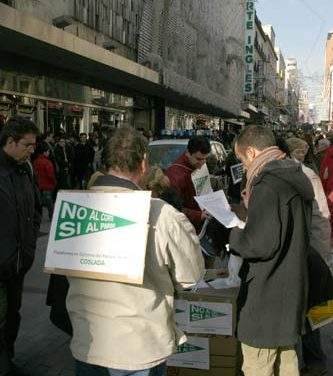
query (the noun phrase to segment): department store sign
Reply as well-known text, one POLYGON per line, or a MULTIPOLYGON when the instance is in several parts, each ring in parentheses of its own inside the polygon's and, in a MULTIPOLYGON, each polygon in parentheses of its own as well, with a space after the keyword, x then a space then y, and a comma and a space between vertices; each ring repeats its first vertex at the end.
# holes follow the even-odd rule
POLYGON ((254 65, 255 55, 254 57, 255 49, 255 4, 254 0, 246 0, 245 23, 245 75, 244 90, 245 94, 252 94, 254 91, 254 65))

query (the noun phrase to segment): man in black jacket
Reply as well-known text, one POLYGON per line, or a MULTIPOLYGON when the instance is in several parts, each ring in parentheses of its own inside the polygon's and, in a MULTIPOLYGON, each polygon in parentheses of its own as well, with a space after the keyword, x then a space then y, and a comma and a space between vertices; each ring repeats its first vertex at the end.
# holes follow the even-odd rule
POLYGON ((7 311, 4 322, 1 326, 0 333, 0 375, 19 375, 10 360, 14 355, 14 344, 18 333, 20 322, 20 312, 24 278, 26 273, 32 265, 34 258, 37 236, 41 218, 39 195, 34 180, 31 166, 29 162, 30 156, 34 151, 38 130, 32 122, 22 117, 14 117, 9 120, 2 130, 0 137, 0 205, 1 209, 0 226, 0 239, 1 243, 0 262, 0 281, 6 294, 7 302, 7 311))
POLYGON ((85 189, 88 181, 89 181, 90 176, 93 171, 92 165, 94 158, 94 150, 88 142, 86 133, 80 133, 80 143, 76 145, 75 149, 74 162, 74 170, 75 176, 77 183, 79 189, 85 189))
POLYGON ((284 153, 276 147, 274 136, 269 130, 258 126, 247 127, 238 137, 235 146, 236 155, 242 161, 247 172, 247 183, 244 200, 248 208, 248 218, 244 229, 233 228, 230 238, 231 249, 245 260, 240 275, 242 280, 239 303, 237 335, 242 344, 244 358, 243 371, 246 376, 284 375, 289 376, 299 375, 297 356, 294 348, 304 330, 308 291, 308 273, 309 235, 314 194, 311 183, 303 173, 299 164, 284 158, 284 153))

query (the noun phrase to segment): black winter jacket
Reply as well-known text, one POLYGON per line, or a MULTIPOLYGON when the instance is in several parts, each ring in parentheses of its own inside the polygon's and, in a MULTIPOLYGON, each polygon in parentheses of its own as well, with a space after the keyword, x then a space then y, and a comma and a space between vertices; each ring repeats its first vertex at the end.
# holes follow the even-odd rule
POLYGON ((39 227, 41 219, 41 210, 39 193, 32 175, 32 169, 28 163, 22 164, 17 164, 15 160, 7 155, 1 148, 0 151, 0 232, 0 281, 8 279, 21 272, 26 272, 31 266, 34 259, 35 250, 39 227))
POLYGON ((244 230, 238 229, 233 229, 230 238, 230 246, 238 254, 243 257, 245 261, 240 273, 242 281, 238 305, 239 310, 238 315, 237 335, 240 341, 255 348, 276 348, 282 346, 294 346, 305 329, 305 317, 307 309, 308 281, 309 235, 312 211, 312 202, 314 195, 311 183, 301 170, 301 166, 290 160, 270 162, 254 181, 253 189, 249 204, 247 224, 244 230))

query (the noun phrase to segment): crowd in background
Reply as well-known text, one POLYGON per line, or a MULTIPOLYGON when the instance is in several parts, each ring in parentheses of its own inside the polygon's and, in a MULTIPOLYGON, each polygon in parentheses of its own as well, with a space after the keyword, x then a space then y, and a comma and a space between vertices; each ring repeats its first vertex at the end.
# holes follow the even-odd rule
MULTIPOLYGON (((212 151, 210 141, 202 134, 191 137, 185 151, 164 171, 148 163, 150 135, 123 126, 113 134, 81 133, 78 138, 48 133, 37 139, 38 129, 30 120, 19 117, 10 120, 1 133, 0 173, 2 217, 1 236, 2 244, 0 292, 0 365, 6 376, 20 376, 13 361, 14 347, 20 323, 20 311, 24 277, 32 265, 41 218, 40 194, 51 220, 56 191, 60 189, 86 189, 91 185, 112 192, 133 191, 141 189, 152 190, 150 228, 145 277, 143 286, 74 278, 53 275, 50 280, 47 303, 52 306, 50 316, 55 325, 74 336, 71 349, 76 360, 77 376, 112 374, 118 370, 124 375, 149 376, 152 369, 156 375, 165 375, 165 361, 175 350, 176 333, 173 312, 173 294, 176 289, 195 285, 202 278, 208 255, 202 249, 207 246, 200 234, 205 230, 212 246, 218 248, 227 241, 233 257, 241 257, 239 276, 241 283, 237 304, 238 309, 237 337, 242 344, 244 376, 272 375, 277 369, 276 375, 299 376, 299 367, 306 376, 324 375, 326 371, 326 357, 321 346, 319 329, 311 330, 306 320, 307 311, 332 301, 333 296, 331 227, 333 223, 333 135, 320 133, 286 132, 273 134, 268 128, 255 125, 246 127, 239 133, 214 132, 212 136, 230 150, 223 174, 228 174, 232 165, 242 163, 246 172, 242 182, 235 184, 229 179, 228 199, 245 210, 244 219, 233 206, 240 219, 233 229, 223 229, 194 201, 199 189, 192 179, 192 174, 207 164, 212 151), (137 351, 136 343, 148 344, 137 351), (147 321, 151 330, 145 330, 147 321), (106 339, 111 346, 105 346, 106 339)), ((229 256, 219 248, 216 257, 229 256)))
MULTIPOLYGON (((42 193, 43 203, 47 210, 51 219, 53 204, 57 191, 63 189, 87 189, 90 178, 103 172, 102 153, 107 140, 112 137, 115 130, 111 129, 106 132, 81 133, 79 137, 69 136, 64 132, 57 135, 49 132, 39 137, 36 149, 32 159, 33 164, 39 187, 42 193)), ((284 151, 288 150, 287 139, 299 139, 305 142, 296 153, 303 155, 305 165, 313 170, 316 174, 320 176, 330 209, 331 217, 333 217, 333 180, 333 133, 315 132, 311 134, 300 131, 294 132, 280 132, 275 132, 280 148, 284 151)), ((228 130, 213 131, 211 138, 222 143, 227 150, 231 150, 228 156, 225 167, 225 174, 230 176, 230 166, 239 163, 233 151, 233 141, 237 135, 237 129, 228 130)), ((240 199, 241 183, 234 185, 229 178, 228 195, 231 203, 238 203, 240 199)), ((149 140, 153 140, 153 134, 144 130, 138 130, 149 140)))

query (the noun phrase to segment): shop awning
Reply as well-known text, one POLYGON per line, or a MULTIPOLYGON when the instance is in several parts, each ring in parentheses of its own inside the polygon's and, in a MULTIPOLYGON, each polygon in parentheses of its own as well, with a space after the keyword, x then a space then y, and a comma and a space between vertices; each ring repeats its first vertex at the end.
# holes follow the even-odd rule
POLYGON ((200 100, 167 88, 162 83, 162 79, 159 73, 144 66, 109 51, 103 48, 39 20, 26 13, 20 12, 10 7, 0 3, 0 68, 13 70, 21 73, 36 74, 54 77, 61 77, 62 79, 110 92, 118 93, 128 96, 143 96, 165 100, 167 104, 190 112, 201 113, 217 116, 235 116, 218 107, 210 105, 200 100))
POLYGON ((257 114, 258 112, 258 111, 257 107, 249 103, 246 103, 244 109, 244 111, 246 111, 250 113, 254 113, 257 114))
POLYGON ((244 126, 245 124, 245 123, 236 119, 224 119, 223 118, 224 122, 234 125, 240 126, 244 126))

